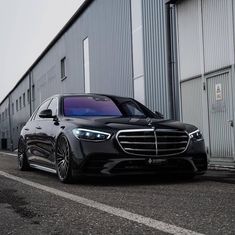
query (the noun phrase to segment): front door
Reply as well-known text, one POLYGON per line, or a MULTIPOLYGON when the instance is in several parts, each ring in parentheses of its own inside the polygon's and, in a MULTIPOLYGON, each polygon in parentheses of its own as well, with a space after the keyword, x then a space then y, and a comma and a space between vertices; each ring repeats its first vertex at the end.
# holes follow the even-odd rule
POLYGON ((210 147, 209 151, 211 160, 224 162, 228 161, 233 161, 234 157, 234 132, 233 127, 234 123, 234 118, 232 110, 232 98, 231 73, 229 70, 221 73, 216 74, 207 77, 207 88, 208 110, 209 132, 210 147))

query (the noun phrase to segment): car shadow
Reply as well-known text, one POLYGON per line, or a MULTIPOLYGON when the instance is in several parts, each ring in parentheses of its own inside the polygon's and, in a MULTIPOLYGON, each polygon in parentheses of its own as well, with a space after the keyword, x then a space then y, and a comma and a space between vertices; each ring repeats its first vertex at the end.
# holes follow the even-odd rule
POLYGON ((200 181, 200 177, 196 177, 192 179, 186 179, 188 178, 172 175, 144 175, 144 176, 137 175, 135 176, 121 176, 99 177, 90 177, 92 176, 86 177, 78 178, 74 180, 73 184, 77 184, 93 186, 108 186, 106 187, 113 186, 130 186, 147 185, 166 184, 170 185, 171 184, 184 184, 196 182, 200 181))
MULTIPOLYGON (((78 184, 89 186, 108 186, 106 187, 115 186, 124 186, 153 185, 157 185, 157 184, 161 185, 186 184, 212 182, 232 184, 235 184, 235 171, 223 171, 209 170, 206 174, 202 175, 195 176, 194 178, 187 178, 187 176, 181 175, 168 174, 146 175, 136 175, 114 176, 78 176, 70 183, 71 185, 78 184)), ((58 180, 56 174, 54 174, 42 171, 36 169, 32 169, 34 173, 36 173, 43 177, 49 177, 54 180, 58 180)))

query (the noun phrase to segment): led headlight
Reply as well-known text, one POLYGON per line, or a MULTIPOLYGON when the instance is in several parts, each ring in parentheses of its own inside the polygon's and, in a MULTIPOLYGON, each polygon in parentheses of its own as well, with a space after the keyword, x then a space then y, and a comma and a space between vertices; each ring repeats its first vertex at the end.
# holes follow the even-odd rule
POLYGON ((194 141, 199 141, 203 139, 202 132, 201 134, 200 130, 197 129, 197 130, 190 133, 189 134, 190 139, 194 141))
POLYGON ((99 141, 103 141, 109 139, 111 135, 111 134, 103 132, 87 129, 79 128, 75 128, 77 129, 73 129, 73 131, 72 131, 75 137, 82 140, 99 141))

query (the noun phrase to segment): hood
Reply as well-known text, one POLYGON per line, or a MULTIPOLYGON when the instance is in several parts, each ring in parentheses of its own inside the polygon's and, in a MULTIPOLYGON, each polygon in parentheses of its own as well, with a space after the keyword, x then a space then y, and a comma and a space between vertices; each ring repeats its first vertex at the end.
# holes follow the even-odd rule
POLYGON ((67 118, 66 121, 70 121, 72 122, 79 127, 88 128, 101 128, 118 130, 125 129, 141 129, 145 128, 164 129, 176 129, 191 132, 197 129, 195 126, 172 120, 148 118, 140 118, 118 117, 85 117, 83 118, 67 118))

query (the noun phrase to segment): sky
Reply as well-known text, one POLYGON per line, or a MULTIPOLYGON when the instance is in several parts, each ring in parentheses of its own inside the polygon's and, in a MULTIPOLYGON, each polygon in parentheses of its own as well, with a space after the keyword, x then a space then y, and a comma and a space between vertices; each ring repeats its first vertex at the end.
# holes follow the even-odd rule
POLYGON ((41 53, 77 10, 84 0, 0 0, 0 69, 1 73, 0 78, 0 103, 33 63, 41 53))

